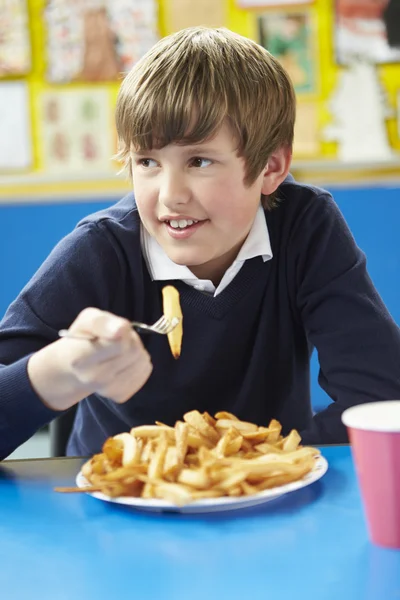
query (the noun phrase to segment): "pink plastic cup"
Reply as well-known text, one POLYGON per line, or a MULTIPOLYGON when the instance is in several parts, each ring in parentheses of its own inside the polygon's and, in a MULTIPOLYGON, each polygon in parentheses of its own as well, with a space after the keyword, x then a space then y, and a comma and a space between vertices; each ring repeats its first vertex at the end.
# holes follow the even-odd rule
POLYGON ((360 487, 369 534, 371 541, 380 546, 400 549, 400 400, 364 404, 352 407, 343 412, 342 419, 348 429, 356 471, 360 487))

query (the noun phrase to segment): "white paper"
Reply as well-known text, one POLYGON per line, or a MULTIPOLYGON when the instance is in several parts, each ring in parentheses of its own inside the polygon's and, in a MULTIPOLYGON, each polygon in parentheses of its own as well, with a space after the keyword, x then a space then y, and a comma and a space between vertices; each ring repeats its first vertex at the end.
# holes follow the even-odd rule
POLYGON ((28 91, 27 85, 24 82, 18 81, 0 83, 0 170, 24 169, 30 167, 32 163, 31 131, 30 126, 28 91))
POLYGON ((386 129, 385 120, 393 116, 383 88, 374 65, 363 61, 356 61, 348 68, 341 72, 337 87, 328 103, 333 119, 333 123, 326 127, 323 134, 324 139, 338 142, 338 158, 348 162, 367 161, 376 162, 393 160, 395 155, 389 143, 386 129))

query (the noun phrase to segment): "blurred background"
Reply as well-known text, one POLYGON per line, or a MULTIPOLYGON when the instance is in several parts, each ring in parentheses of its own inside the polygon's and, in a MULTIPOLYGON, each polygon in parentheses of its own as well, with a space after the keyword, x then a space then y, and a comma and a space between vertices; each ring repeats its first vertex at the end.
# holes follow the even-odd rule
MULTIPOLYGON (((334 195, 368 261, 371 277, 396 321, 400 324, 400 21, 400 0, 186 0, 0 0, 0 317, 60 238, 69 232, 82 217, 115 202, 130 189, 130 184, 118 171, 119 166, 111 159, 117 147, 113 115, 116 97, 122 76, 160 37, 191 25, 225 26, 260 43, 279 59, 288 71, 296 89, 298 105, 292 173, 298 180, 324 186, 334 195)), ((12 457, 49 456, 48 433, 45 429, 18 450, 12 457)), ((312 396, 316 411, 329 401, 317 384, 318 360, 314 355, 312 366, 312 396)))

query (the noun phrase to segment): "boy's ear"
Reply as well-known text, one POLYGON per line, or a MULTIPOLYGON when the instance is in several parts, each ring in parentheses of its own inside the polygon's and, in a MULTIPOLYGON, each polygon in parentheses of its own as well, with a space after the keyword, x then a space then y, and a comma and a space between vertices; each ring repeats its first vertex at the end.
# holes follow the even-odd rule
POLYGON ((278 149, 270 155, 268 162, 264 170, 261 193, 265 195, 269 195, 275 192, 278 187, 285 179, 289 172, 292 156, 292 149, 286 146, 278 149))

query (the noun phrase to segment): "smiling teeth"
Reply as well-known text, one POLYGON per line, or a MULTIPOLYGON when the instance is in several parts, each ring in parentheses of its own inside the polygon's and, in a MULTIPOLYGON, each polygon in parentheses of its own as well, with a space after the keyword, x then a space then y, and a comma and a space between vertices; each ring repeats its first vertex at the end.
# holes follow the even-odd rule
POLYGON ((188 220, 182 219, 180 220, 173 220, 169 221, 170 226, 174 228, 185 228, 199 222, 196 220, 188 220))

